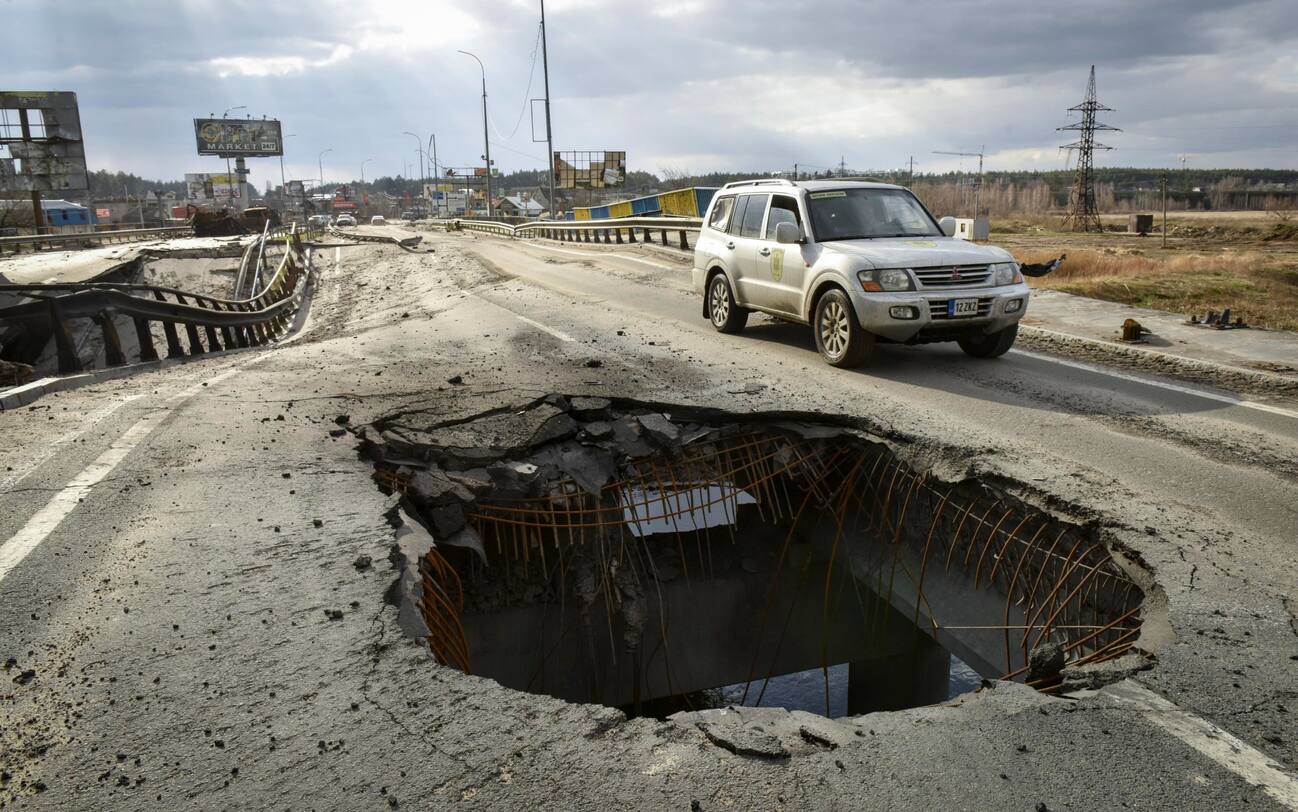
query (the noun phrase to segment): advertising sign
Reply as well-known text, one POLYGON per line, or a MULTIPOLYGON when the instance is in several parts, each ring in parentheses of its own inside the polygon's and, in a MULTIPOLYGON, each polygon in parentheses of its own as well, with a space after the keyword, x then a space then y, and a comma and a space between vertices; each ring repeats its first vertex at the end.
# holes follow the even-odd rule
POLYGON ((240 187, 238 175, 198 173, 185 173, 187 199, 193 201, 205 201, 209 200, 229 202, 240 197, 240 187))
POLYGON ((282 146, 281 126, 279 120, 229 119, 194 119, 198 154, 228 158, 278 156, 283 155, 282 146))
POLYGON ((556 151, 553 156, 553 168, 555 184, 558 188, 602 188, 624 185, 626 178, 626 151, 556 151))
POLYGON ((288 195, 301 197, 304 193, 304 185, 302 180, 294 180, 292 181, 288 181, 286 191, 288 195))
POLYGON ((0 108, 5 114, 0 120, 0 192, 73 192, 87 190, 88 181, 76 93, 70 92, 47 91, 0 91, 0 108))

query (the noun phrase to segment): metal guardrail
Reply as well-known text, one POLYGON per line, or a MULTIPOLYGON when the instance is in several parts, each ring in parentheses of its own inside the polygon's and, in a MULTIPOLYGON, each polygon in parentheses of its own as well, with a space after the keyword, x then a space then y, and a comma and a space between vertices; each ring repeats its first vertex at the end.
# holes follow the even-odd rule
POLYGON ((411 250, 423 240, 423 236, 417 235, 401 238, 394 236, 383 236, 357 233, 349 230, 345 231, 335 226, 329 226, 327 231, 331 236, 359 242, 370 242, 388 244, 394 244, 405 250, 411 250))
POLYGON ((676 235, 676 246, 686 251, 691 248, 688 235, 700 233, 702 218, 670 217, 629 217, 586 221, 535 221, 516 226, 501 222, 471 219, 455 219, 444 221, 448 230, 466 230, 512 237, 529 237, 562 241, 613 244, 653 243, 655 233, 663 247, 669 245, 668 233, 676 235))
POLYGON ((60 374, 81 372, 84 366, 76 352, 68 322, 72 319, 90 319, 98 324, 103 334, 105 359, 110 367, 127 363, 114 318, 120 316, 133 319, 140 361, 159 360, 149 323, 161 322, 169 358, 265 344, 281 336, 288 329, 303 299, 310 268, 297 227, 289 226, 286 237, 278 228, 249 246, 260 252, 259 243, 286 238, 285 251, 272 277, 259 292, 247 299, 224 299, 158 286, 124 283, 0 285, 0 292, 36 300, 0 310, 0 325, 20 324, 47 325, 55 338, 60 374), (184 327, 188 345, 182 344, 177 327, 184 327))
POLYGON ((113 231, 82 232, 19 236, 13 237, 0 237, 0 255, 9 252, 17 254, 27 250, 34 252, 48 249, 53 250, 66 245, 107 244, 188 236, 193 234, 192 227, 182 226, 145 229, 125 229, 113 231))

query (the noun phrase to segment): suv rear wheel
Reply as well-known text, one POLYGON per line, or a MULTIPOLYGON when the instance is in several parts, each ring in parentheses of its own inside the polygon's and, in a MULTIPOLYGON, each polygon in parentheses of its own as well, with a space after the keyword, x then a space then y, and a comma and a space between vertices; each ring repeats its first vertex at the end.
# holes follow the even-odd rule
POLYGON ((746 309, 738 307, 734 300, 730 286, 724 273, 717 273, 709 283, 707 300, 709 317, 715 329, 724 333, 739 333, 746 324, 749 313, 746 309))
POLYGON ((843 368, 852 368, 861 365, 874 349, 875 339, 874 335, 865 331, 858 322, 849 299, 842 290, 832 289, 825 293, 817 302, 813 324, 816 345, 824 360, 832 366, 843 368))
POLYGON ((994 333, 969 337, 958 340, 958 344, 965 353, 975 358, 995 358, 1003 355, 1014 345, 1019 325, 1015 324, 994 333))

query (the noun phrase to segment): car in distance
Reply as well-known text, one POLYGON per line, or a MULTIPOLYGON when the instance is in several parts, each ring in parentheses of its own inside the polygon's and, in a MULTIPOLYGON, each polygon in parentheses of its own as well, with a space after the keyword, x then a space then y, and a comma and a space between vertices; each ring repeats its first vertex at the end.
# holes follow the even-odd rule
POLYGON ((380 215, 375 215, 371 217, 370 222, 371 225, 386 225, 387 222, 384 216, 380 215))
POLYGON ((357 220, 350 214, 344 213, 338 215, 334 221, 334 225, 339 227, 348 226, 357 226, 357 220))
POLYGON ((319 214, 315 215, 311 215, 307 220, 308 226, 315 227, 326 227, 330 225, 331 221, 331 216, 324 214, 319 214))
POLYGON ((811 326, 822 358, 835 367, 856 367, 867 359, 878 342, 913 344, 954 341, 971 357, 997 358, 1011 348, 1030 295, 1012 255, 1000 248, 954 239, 955 221, 948 217, 939 222, 907 188, 888 184, 845 180, 803 181, 763 179, 728 183, 716 193, 703 220, 694 255, 693 282, 704 301, 703 314, 720 332, 739 333, 753 310, 811 326))

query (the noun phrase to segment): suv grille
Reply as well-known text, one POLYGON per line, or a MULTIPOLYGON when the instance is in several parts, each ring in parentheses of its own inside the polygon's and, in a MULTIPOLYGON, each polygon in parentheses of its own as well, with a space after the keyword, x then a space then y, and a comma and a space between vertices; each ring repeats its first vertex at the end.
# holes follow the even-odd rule
POLYGON ((950 287, 980 285, 986 281, 990 273, 989 267, 985 265, 963 265, 912 269, 921 286, 929 288, 938 287, 950 287))
MULTIPOLYGON (((966 315, 952 317, 948 315, 948 300, 929 300, 930 320, 946 320, 951 319, 958 320, 966 318, 974 318, 974 316, 966 315)), ((978 306, 977 317, 989 316, 993 299, 989 297, 978 298, 978 306)))

